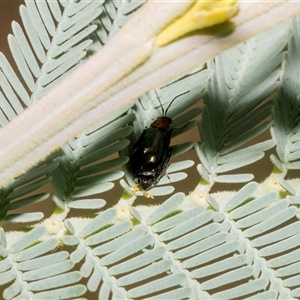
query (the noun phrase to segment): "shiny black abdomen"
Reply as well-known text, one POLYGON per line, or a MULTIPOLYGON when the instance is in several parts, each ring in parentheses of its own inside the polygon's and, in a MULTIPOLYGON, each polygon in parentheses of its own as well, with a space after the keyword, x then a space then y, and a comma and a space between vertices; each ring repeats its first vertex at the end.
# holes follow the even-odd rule
POLYGON ((134 149, 130 158, 130 166, 133 178, 134 183, 138 185, 140 189, 146 191, 159 181, 162 176, 165 175, 166 170, 168 166, 172 151, 170 147, 171 134, 172 130, 165 130, 163 129, 150 127, 144 130, 135 145, 134 149))

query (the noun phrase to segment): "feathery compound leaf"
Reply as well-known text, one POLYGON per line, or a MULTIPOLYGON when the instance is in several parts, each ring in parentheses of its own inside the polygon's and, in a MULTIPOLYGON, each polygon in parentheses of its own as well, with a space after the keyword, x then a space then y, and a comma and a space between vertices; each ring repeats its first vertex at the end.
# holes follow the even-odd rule
POLYGON ((290 169, 300 169, 299 161, 300 157, 300 128, 299 124, 300 118, 300 102, 299 98, 300 90, 300 85, 297 79, 300 75, 300 64, 298 58, 298 54, 300 50, 300 40, 299 36, 300 32, 300 18, 298 17, 294 18, 290 30, 288 45, 288 50, 284 57, 283 66, 283 72, 280 78, 280 87, 279 92, 275 99, 274 124, 272 129, 273 137, 276 142, 276 150, 278 157, 278 159, 273 158, 272 161, 275 162, 275 166, 285 174, 290 169))
MULTIPOLYGON (((152 227, 142 221, 141 225, 131 228, 132 224, 128 221, 113 225, 104 212, 103 218, 99 215, 99 222, 91 221, 95 225, 101 223, 98 227, 87 231, 94 232, 85 238, 85 243, 78 243, 78 249, 73 253, 80 251, 85 259, 82 270, 89 278, 88 288, 92 291, 98 290, 100 294, 113 295, 117 294, 124 298, 135 297, 162 298, 166 295, 172 295, 175 300, 181 295, 189 299, 195 295, 209 298, 209 290, 213 292, 214 288, 237 282, 242 278, 248 279, 255 272, 252 265, 244 266, 247 262, 247 256, 243 254, 233 254, 242 246, 229 230, 223 230, 227 227, 220 226, 224 219, 220 218, 219 214, 212 211, 205 211, 205 208, 200 206, 181 212, 183 198, 179 195, 179 202, 173 197, 166 202, 146 220, 148 224, 155 223, 152 227), (82 248, 86 244, 93 248, 92 252, 86 248, 82 248), (195 279, 203 281, 200 286, 195 279), (214 275, 214 279, 209 279, 209 275, 214 275), (105 227, 104 220, 108 223, 105 227), (172 215, 172 211, 178 212, 172 215), (207 262, 213 262, 210 266, 207 262), (136 287, 130 287, 134 283, 136 287), (108 274, 106 268, 110 269, 108 274)), ((257 279, 245 284, 245 288, 240 288, 234 293, 241 295, 251 294, 258 291, 262 287, 253 283, 264 282, 263 288, 265 288, 267 280, 257 279)), ((86 236, 86 233, 81 232, 80 236, 86 236)))
POLYGON ((19 79, 16 74, 2 54, 0 57, 0 66, 1 70, 0 85, 2 91, 1 96, 1 108, 8 119, 1 122, 1 126, 3 126, 16 115, 10 109, 11 104, 18 114, 22 111, 22 102, 27 106, 33 101, 37 100, 44 91, 55 81, 72 69, 85 55, 85 51, 92 41, 84 41, 90 33, 94 31, 96 27, 88 24, 102 12, 99 8, 101 1, 90 1, 84 7, 70 0, 62 12, 57 1, 51 1, 51 4, 44 2, 25 1, 27 6, 21 5, 20 12, 23 24, 23 29, 18 23, 14 22, 12 24, 13 35, 9 35, 8 40, 10 48, 16 64, 22 76, 22 80, 19 79), (81 9, 74 10, 75 6, 81 9), (73 10, 73 14, 68 13, 73 10))
POLYGON ((41 164, 33 169, 29 172, 16 179, 3 189, 0 191, 1 203, 0 201, 1 221, 2 223, 6 221, 10 222, 19 223, 24 223, 29 222, 38 221, 43 218, 43 213, 38 212, 34 213, 28 213, 24 214, 20 213, 17 214, 13 213, 15 209, 23 208, 32 204, 40 202, 48 199, 49 195, 48 193, 37 193, 36 191, 51 181, 50 174, 59 164, 51 162, 51 156, 49 159, 50 162, 45 164, 41 164))
MULTIPOLYGON (((299 240, 300 224, 299 219, 295 218, 297 210, 287 199, 283 200, 278 200, 276 193, 269 193, 257 198, 253 198, 253 193, 255 192, 256 184, 250 183, 240 191, 233 196, 225 205, 226 209, 233 208, 229 213, 229 220, 231 220, 233 228, 239 228, 240 232, 235 229, 231 229, 231 233, 239 235, 244 246, 239 249, 244 249, 246 256, 252 259, 247 261, 254 267, 254 272, 252 275, 255 280, 261 279, 268 280, 263 289, 270 285, 270 290, 276 293, 276 297, 285 298, 291 298, 293 294, 294 284, 290 283, 286 284, 280 279, 286 275, 290 278, 293 278, 293 272, 288 272, 284 275, 277 271, 278 276, 274 277, 273 274, 276 263, 273 266, 273 261, 281 261, 286 257, 286 253, 290 252, 294 261, 299 262, 299 258, 294 255, 293 250, 299 247, 299 240), (270 270, 266 265, 266 259, 271 267, 270 270), (257 248, 259 255, 256 254, 257 248)), ((219 293, 220 297, 224 293, 219 293)))
MULTIPOLYGON (((53 184, 60 200, 56 201, 69 202, 77 198, 92 196, 110 190, 115 185, 110 181, 119 179, 123 176, 123 172, 119 171, 109 171, 114 167, 122 165, 128 161, 127 157, 110 158, 128 145, 128 141, 123 139, 132 132, 132 128, 126 125, 133 119, 133 115, 129 114, 114 120, 112 116, 106 119, 103 127, 103 120, 96 126, 72 140, 63 148, 64 154, 58 160, 59 166, 52 174, 53 180, 53 184)), ((80 205, 81 209, 85 208, 90 209, 91 207, 88 201, 86 207, 81 200, 80 205)))
POLYGON ((284 25, 260 35, 225 52, 214 60, 208 63, 208 68, 215 71, 204 97, 204 106, 199 128, 203 144, 198 146, 197 152, 203 166, 198 169, 206 182, 210 184, 214 182, 239 182, 252 180, 250 174, 238 174, 242 176, 220 175, 250 164, 264 157, 264 152, 274 146, 274 142, 268 141, 239 150, 235 150, 270 127, 270 121, 264 121, 271 113, 272 106, 270 102, 262 103, 276 88, 279 75, 275 70, 282 61, 282 52, 286 44, 285 34, 288 26, 284 25), (273 34, 274 30, 281 38, 273 34))
MULTIPOLYGON (((86 54, 86 49, 92 42, 89 36, 96 29, 96 25, 91 25, 92 21, 100 15, 102 1, 93 1, 77 3, 70 1, 63 4, 56 1, 49 3, 43 1, 39 2, 26 1, 26 6, 22 5, 20 11, 23 27, 16 22, 12 23, 13 34, 8 37, 10 49, 21 74, 22 80, 17 77, 16 73, 2 54, 0 56, 0 95, 2 116, 0 118, 1 125, 3 126, 23 110, 23 104, 27 106, 36 100, 52 85, 74 68, 86 54)), ((113 167, 114 161, 108 166, 103 167, 99 166, 99 171, 88 170, 92 180, 87 184, 87 175, 81 186, 74 189, 74 183, 78 177, 73 175, 82 167, 112 154, 127 146, 127 141, 118 141, 129 134, 130 130, 120 138, 116 138, 110 142, 96 145, 97 134, 87 133, 89 142, 85 142, 85 135, 70 142, 70 147, 65 145, 63 156, 57 160, 60 168, 52 173, 54 187, 57 191, 57 202, 66 201, 73 197, 86 197, 112 188, 113 184, 104 180, 103 173, 105 169, 113 167), (80 165, 74 155, 75 150, 84 159, 80 165), (101 172, 102 180, 93 174, 101 172), (89 149, 87 153, 85 158, 84 148, 89 149), (80 147, 81 142, 86 145, 80 147), (95 147, 101 150, 96 152, 95 147), (101 149, 109 145, 106 149, 101 149)), ((47 178, 33 183, 15 191, 10 195, 11 199, 25 195, 43 185, 47 182, 47 178)), ((46 199, 43 194, 40 198, 20 199, 18 203, 3 210, 3 216, 7 210, 46 199)), ((113 137, 115 132, 127 122, 108 127, 110 131, 98 131, 98 136, 106 135, 113 137)), ((122 173, 117 172, 113 180, 121 178, 122 173)), ((117 162, 118 165, 126 162, 126 158, 117 162)), ((102 126, 112 120, 110 116, 102 126)), ((16 221, 20 218, 10 217, 16 221)), ((29 217, 24 216, 23 221, 29 217)), ((9 203, 1 201, 6 205, 9 203)), ((9 192, 12 187, 8 187, 9 192)))
MULTIPOLYGON (((79 63, 82 58, 86 56, 87 47, 91 44, 90 34, 96 29, 96 25, 90 25, 101 13, 101 1, 84 1, 77 3, 70 1, 63 4, 56 1, 49 3, 43 1, 39 2, 26 1, 26 6, 21 6, 20 11, 23 24, 23 28, 13 21, 13 35, 9 35, 9 43, 13 56, 25 83, 24 86, 3 55, 0 55, 0 66, 1 70, 0 79, 1 88, 0 93, 1 106, 3 114, 1 124, 4 125, 22 111, 23 104, 29 105, 40 97, 47 89, 79 63)), ((128 142, 124 140, 119 141, 131 132, 130 128, 120 129, 130 121, 133 116, 129 115, 110 126, 104 126, 113 120, 115 116, 109 116, 94 126, 90 131, 75 139, 63 148, 63 154, 57 161, 60 167, 51 174, 57 195, 55 199, 60 208, 65 209, 63 202, 69 202, 74 197, 84 197, 100 193, 112 188, 113 184, 108 180, 116 180, 124 175, 120 171, 105 176, 104 171, 118 165, 125 163, 128 158, 113 159, 105 164, 100 164, 96 167, 85 167, 116 152, 127 146, 128 142), (84 167, 86 173, 79 174, 84 167), (100 136, 103 140, 95 143, 100 136), (77 186, 76 182, 77 178, 81 180, 77 186), (109 138, 103 139, 104 135, 109 138)), ((14 198, 24 195, 46 183, 48 179, 42 179, 15 192, 9 197, 14 198)), ((38 198, 21 199, 13 205, 7 206, 7 209, 16 208, 45 199, 44 195, 38 198)), ((34 220, 28 215, 5 218, 17 221, 34 220)), ((94 202, 91 207, 100 207, 94 202)), ((82 201, 79 207, 84 208, 84 203, 82 201)), ((85 208, 91 208, 90 202, 85 208)), ((120 115, 119 111, 116 116, 120 115)))
MULTIPOLYGON (((93 248, 92 252, 86 249, 82 251, 86 260, 82 268, 87 276, 89 276, 88 287, 91 291, 99 290, 99 299, 103 297, 104 293, 108 295, 121 295, 122 300, 131 297, 147 297, 155 292, 164 293, 165 288, 170 288, 175 292, 173 297, 177 298, 175 284, 186 286, 185 282, 187 278, 184 272, 176 272, 166 276, 166 272, 170 272, 176 260, 169 259, 169 255, 165 257, 166 252, 162 243, 153 242, 157 239, 156 234, 150 233, 148 225, 144 224, 132 228, 132 223, 127 221, 114 225, 110 224, 110 219, 106 218, 106 212, 98 216, 99 222, 92 221, 94 229, 88 229, 88 232, 95 231, 84 240, 88 245, 93 248), (132 283, 139 284, 134 288, 130 288, 132 283), (159 280, 154 278, 155 274, 159 276, 159 280), (128 286, 129 290, 127 293, 124 288, 128 286), (107 268, 111 269, 109 274, 107 268), (98 230, 94 226, 98 225, 98 230), (106 225, 105 227, 104 223, 106 219, 106 225)), ((180 202, 174 201, 176 197, 170 198, 160 210, 147 220, 150 222, 164 217, 170 212, 177 208, 183 199, 180 193, 180 202)), ((188 298, 190 289, 186 288, 179 293, 184 291, 184 295, 188 298)), ((84 228, 80 235, 86 237, 86 229, 84 228)), ((172 228, 179 224, 174 221, 172 228)), ((81 242, 78 247, 82 248, 84 246, 81 242)))
MULTIPOLYGON (((57 252, 53 254, 48 252, 54 251, 58 244, 57 238, 51 238, 44 241, 41 240, 46 230, 44 226, 39 226, 25 234, 19 234, 19 238, 17 242, 6 249, 11 253, 4 261, 5 267, 1 268, 0 277, 6 276, 6 284, 12 281, 12 284, 4 290, 3 295, 6 299, 39 299, 40 295, 49 292, 43 292, 51 287, 51 293, 58 295, 62 295, 68 291, 71 296, 77 297, 83 294, 86 290, 83 285, 80 289, 77 283, 82 277, 79 271, 71 271, 75 264, 68 259, 69 255, 66 251, 57 252), (73 286, 67 286, 71 284, 73 286)), ((1 284, 5 283, 2 279, 1 284)), ((10 236, 17 233, 11 233, 10 236)), ((55 299, 51 297, 48 299, 55 299)))
MULTIPOLYGON (((93 219, 76 219, 68 224, 69 232, 61 241, 61 247, 72 245, 75 249, 71 255, 71 261, 65 251, 48 254, 57 244, 57 239, 53 238, 41 242, 45 228, 40 226, 21 236, 18 242, 8 248, 10 257, 4 247, 1 252, 4 258, 0 263, 4 267, 0 277, 4 283, 12 283, 12 291, 21 298, 31 293, 31 298, 38 298, 50 286, 54 288, 55 295, 61 293, 67 293, 68 288, 74 288, 81 277, 87 278, 87 287, 90 291, 98 294, 98 299, 110 299, 147 298, 160 299, 172 295, 172 299, 178 299, 182 296, 189 299, 197 297, 211 299, 247 298, 256 295, 256 299, 266 295, 289 299, 297 294, 298 279, 300 222, 296 216, 298 209, 287 199, 278 200, 278 194, 273 192, 258 194, 263 186, 255 183, 249 183, 239 191, 230 193, 225 198, 223 193, 208 196, 219 205, 216 212, 201 205, 191 206, 189 198, 180 193, 173 196, 157 208, 135 207, 136 213, 140 215, 140 225, 135 225, 129 220, 119 221, 115 219, 119 208, 106 210, 93 219), (18 275, 12 267, 17 265, 17 269, 22 273, 22 281, 16 279, 18 275), (72 269, 80 262, 80 273, 72 269), (21 290, 26 280, 26 289, 21 290), (40 256, 44 252, 46 258, 40 256)), ((84 293, 85 288, 80 286, 77 294, 84 293)), ((14 295, 7 288, 5 295, 14 295)))

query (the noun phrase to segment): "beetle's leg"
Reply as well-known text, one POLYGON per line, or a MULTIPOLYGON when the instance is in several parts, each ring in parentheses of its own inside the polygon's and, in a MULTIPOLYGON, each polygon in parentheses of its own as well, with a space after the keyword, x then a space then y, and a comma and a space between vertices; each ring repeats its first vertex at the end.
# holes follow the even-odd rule
MULTIPOLYGON (((132 194, 136 194, 136 192, 141 191, 142 191, 139 186, 139 185, 135 183, 132 188, 131 190, 132 194)), ((154 196, 150 194, 145 191, 143 191, 143 196, 150 199, 154 199, 154 196)))
POLYGON ((143 192, 143 196, 150 199, 154 199, 154 196, 150 194, 145 191, 143 192))
POLYGON ((166 162, 163 167, 164 172, 163 176, 165 175, 169 180, 171 184, 171 180, 170 177, 167 172, 167 169, 170 164, 170 159, 172 154, 173 148, 174 147, 169 147, 166 159, 166 162))
POLYGON ((165 173, 166 176, 169 180, 171 184, 171 180, 169 175, 166 171, 165 173))
POLYGON ((138 184, 135 183, 132 188, 131 190, 132 194, 136 194, 136 191, 137 193, 140 189, 138 185, 138 184))
POLYGON ((191 129, 192 128, 188 128, 188 127, 191 123, 192 122, 188 122, 183 125, 184 126, 173 128, 172 131, 172 138, 184 132, 179 132, 182 130, 186 128, 187 127, 187 130, 184 131, 187 131, 191 129))

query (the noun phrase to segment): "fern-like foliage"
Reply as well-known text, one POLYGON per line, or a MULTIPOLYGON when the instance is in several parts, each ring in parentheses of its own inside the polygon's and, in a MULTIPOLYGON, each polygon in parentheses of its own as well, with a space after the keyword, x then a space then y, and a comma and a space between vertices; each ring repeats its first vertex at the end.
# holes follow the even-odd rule
MULTIPOLYGON (((26 6, 21 4, 20 13, 23 23, 23 28, 16 22, 12 23, 13 35, 9 35, 8 40, 11 51, 21 76, 19 78, 4 56, 0 54, 1 115, 0 120, 2 127, 23 111, 24 106, 28 106, 39 98, 51 85, 69 72, 86 54, 87 47, 92 43, 92 39, 87 39, 88 35, 95 30, 96 26, 89 24, 101 13, 100 2, 84 2, 80 4, 52 1, 50 5, 42 1, 34 2, 25 0, 26 6)), ((32 196, 27 199, 18 200, 19 205, 11 203, 17 197, 35 190, 48 182, 44 177, 49 177, 50 171, 59 163, 52 163, 53 158, 49 157, 48 162, 50 166, 42 168, 25 175, 1 191, 3 220, 8 210, 19 208, 45 198, 45 194, 32 196), (19 185, 28 184, 17 192, 15 190, 19 185)), ((8 218, 24 222, 26 218, 8 218)), ((35 219, 27 218, 28 221, 38 220, 36 216, 35 219)), ((43 217, 42 213, 38 213, 39 219, 43 217)), ((58 178, 53 178, 54 184, 58 178)))
POLYGON ((0 220, 1 224, 7 222, 13 222, 20 223, 39 221, 45 216, 40 212, 31 212, 25 213, 15 212, 19 209, 27 206, 36 203, 46 200, 49 196, 49 193, 42 192, 35 192, 40 188, 44 186, 51 181, 51 171, 56 168, 58 164, 51 161, 52 155, 47 163, 42 163, 38 166, 26 174, 26 176, 22 176, 14 181, 5 188, 1 190, 0 195, 1 199, 0 204, 0 209, 1 215, 0 220))
MULTIPOLYGON (((6 278, 5 282, 14 281, 14 293, 22 291, 22 286, 27 282, 26 288, 19 298, 38 298, 55 299, 59 297, 77 297, 84 293, 86 288, 78 283, 82 276, 87 278, 87 288, 92 292, 96 292, 98 299, 126 299, 130 298, 167 299, 197 298, 226 299, 251 297, 255 299, 289 299, 299 296, 298 279, 300 221, 296 217, 298 209, 288 199, 279 199, 277 192, 270 192, 260 196, 255 196, 260 186, 254 182, 247 185, 237 193, 220 194, 210 201, 216 201, 221 204, 208 211, 203 205, 188 207, 189 200, 182 193, 176 194, 157 208, 150 209, 145 219, 133 208, 131 220, 116 221, 120 216, 117 209, 108 209, 93 219, 71 219, 64 224, 68 234, 63 236, 62 243, 77 248, 68 256, 66 251, 61 250, 54 254, 49 253, 59 243, 55 237, 41 243, 40 239, 45 230, 43 226, 38 227, 23 235, 16 243, 7 248, 14 254, 8 255, 7 250, 2 249, 5 258, 2 262, 5 271, 0 275, 6 278), (72 271, 73 266, 83 261, 80 272, 72 271), (10 267, 17 264, 18 274, 10 267)), ((16 295, 8 288, 3 294, 9 299, 16 295)))
POLYGON ((197 153, 201 162, 198 169, 204 181, 210 184, 217 182, 246 182, 254 178, 252 174, 225 174, 228 172, 253 163, 264 156, 264 152, 274 146, 274 141, 265 141, 241 149, 241 146, 253 139, 271 126, 271 121, 265 119, 270 115, 272 108, 272 100, 263 102, 278 86, 279 73, 276 69, 282 61, 282 51, 286 44, 286 26, 272 29, 277 34, 272 36, 272 30, 234 48, 227 51, 208 64, 208 68, 214 69, 214 75, 211 80, 204 98, 205 105, 202 114, 202 120, 199 125, 203 145, 196 145, 197 153))
MULTIPOLYGON (((57 207, 51 217, 18 232, 6 232, 0 228, 0 284, 3 288, 3 299, 72 299, 80 297, 101 299, 300 299, 300 201, 299 178, 292 180, 286 178, 287 170, 299 170, 300 148, 299 118, 300 112, 299 89, 300 17, 281 25, 225 52, 207 63, 206 68, 185 74, 141 96, 132 107, 125 106, 72 139, 58 151, 1 190, 0 215, 1 224, 8 222, 37 222, 43 218, 42 212, 15 213, 15 210, 50 198, 41 188, 50 183, 54 190, 53 200, 57 207), (167 114, 173 119, 173 138, 197 125, 202 141, 173 145, 173 157, 188 151, 195 151, 200 161, 197 167, 200 177, 194 191, 187 195, 181 192, 172 195, 159 206, 132 206, 133 201, 142 194, 131 195, 132 180, 127 164, 134 144, 144 128, 162 113, 156 94, 165 108, 175 96, 187 92, 174 101, 167 114), (263 183, 251 181, 255 175, 238 170, 260 160, 271 147, 276 153, 270 157, 275 169, 263 183), (120 201, 115 206, 86 217, 69 218, 68 214, 71 209, 101 209, 106 205, 105 192, 113 188, 117 179, 126 192, 113 196, 120 201), (211 193, 211 188, 216 183, 247 183, 237 191, 211 193), (259 143, 253 139, 270 129, 271 139, 259 143)), ((13 35, 9 35, 9 45, 19 71, 14 70, 4 56, 0 53, 0 123, 3 127, 34 102, 84 59, 104 45, 144 2, 107 0, 103 1, 27 1, 20 9, 23 26, 13 22, 13 35)), ((189 159, 170 164, 167 173, 150 192, 154 196, 169 195, 174 191, 173 182, 188 180, 184 171, 195 163, 189 159)))
MULTIPOLYGON (((7 85, 1 85, 3 92, 8 103, 21 102, 27 106, 41 97, 56 79, 64 75, 76 65, 85 55, 86 49, 93 41, 85 38, 96 29, 96 25, 89 25, 101 12, 99 1, 85 2, 78 4, 65 2, 51 1, 50 5, 43 1, 25 1, 26 5, 20 5, 20 13, 23 24, 23 29, 18 23, 14 22, 12 24, 13 35, 9 35, 8 40, 10 48, 25 85, 24 86, 3 55, 1 57, 1 69, 6 80, 7 85), (10 90, 8 85, 14 86, 14 91, 10 90)), ((12 120, 7 115, 7 121, 12 120)))
POLYGON ((271 156, 272 161, 284 176, 288 170, 300 168, 299 162, 300 154, 300 150, 299 146, 300 140, 300 129, 299 125, 300 117, 300 108, 299 99, 300 89, 297 78, 299 78, 300 67, 299 60, 295 59, 300 48, 298 34, 299 34, 300 26, 298 19, 295 19, 293 23, 293 29, 289 34, 288 52, 285 55, 282 68, 283 72, 280 79, 281 85, 275 100, 274 119, 274 125, 272 131, 274 140, 276 140, 277 156, 271 156))
MULTIPOLYGON (((5 125, 23 110, 24 105, 29 105, 40 98, 52 85, 68 74, 95 46, 92 41, 97 39, 99 33, 96 32, 92 35, 96 28, 104 28, 91 23, 95 22, 105 24, 108 17, 103 11, 112 13, 112 3, 103 5, 103 1, 83 1, 79 3, 52 1, 51 3, 26 1, 26 6, 20 6, 20 12, 23 23, 23 28, 16 22, 12 23, 13 34, 8 37, 9 45, 21 75, 20 79, 3 55, 0 56, 1 80, 1 126, 5 125), (101 18, 97 18, 101 13, 101 18)), ((52 165, 59 167, 50 174, 56 195, 54 199, 60 209, 67 210, 71 208, 67 204, 74 199, 89 197, 107 190, 113 187, 112 180, 118 179, 124 175, 122 171, 104 173, 106 169, 126 163, 127 157, 114 158, 108 162, 99 163, 99 160, 116 153, 129 144, 124 138, 131 132, 131 126, 119 129, 133 120, 133 115, 129 115, 109 125, 106 125, 115 118, 110 116, 64 146, 60 155, 52 165), (90 166, 98 160, 98 165, 90 166)), ((17 182, 3 191, 3 219, 8 209, 16 208, 16 204, 7 206, 12 198, 6 190, 12 191, 17 182)), ((74 208, 100 208, 103 204, 103 200, 97 198, 87 201, 81 206, 79 201, 71 206, 74 208)), ((39 176, 45 176, 49 173, 49 169, 45 169, 44 174, 40 171, 39 176)), ((22 181, 29 181, 32 176, 28 173, 22 181)), ((33 183, 31 190, 39 187, 37 183, 33 183)), ((115 116, 116 117, 129 108, 125 108, 115 116)), ((23 205, 30 204, 30 201, 22 201, 23 205)), ((51 156, 47 161, 51 164, 51 156)), ((40 213, 39 218, 44 217, 40 213)), ((27 221, 33 221, 30 217, 27 221)))

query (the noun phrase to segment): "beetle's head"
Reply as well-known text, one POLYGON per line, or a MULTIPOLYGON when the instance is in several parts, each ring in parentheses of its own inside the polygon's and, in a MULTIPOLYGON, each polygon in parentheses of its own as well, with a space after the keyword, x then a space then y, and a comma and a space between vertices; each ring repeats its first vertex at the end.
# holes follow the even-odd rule
POLYGON ((151 123, 150 127, 154 128, 158 128, 167 131, 170 129, 170 125, 172 124, 172 119, 168 117, 164 116, 158 118, 151 123))

